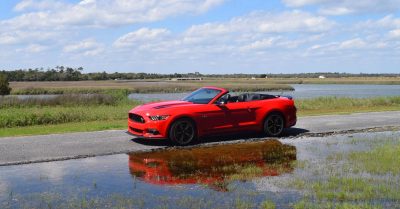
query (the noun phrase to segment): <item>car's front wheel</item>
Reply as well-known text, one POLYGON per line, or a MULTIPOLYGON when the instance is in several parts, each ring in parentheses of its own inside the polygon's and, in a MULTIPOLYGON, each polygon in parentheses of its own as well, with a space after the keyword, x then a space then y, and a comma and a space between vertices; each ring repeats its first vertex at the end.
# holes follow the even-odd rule
POLYGON ((194 124, 191 120, 187 119, 179 119, 172 124, 169 131, 169 137, 171 141, 177 145, 182 146, 188 145, 192 143, 196 138, 197 134, 196 133, 196 128, 194 124))
POLYGON ((274 113, 276 112, 269 114, 264 121, 263 128, 265 134, 269 136, 277 136, 281 135, 284 129, 284 120, 283 116, 279 113, 274 113))

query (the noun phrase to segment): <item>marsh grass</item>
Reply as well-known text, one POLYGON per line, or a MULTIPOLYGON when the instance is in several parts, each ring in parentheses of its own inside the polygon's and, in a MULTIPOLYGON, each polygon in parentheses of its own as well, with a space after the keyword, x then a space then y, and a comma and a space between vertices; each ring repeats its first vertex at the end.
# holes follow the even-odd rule
POLYGON ((124 90, 113 90, 104 94, 78 95, 62 95, 50 98, 31 98, 27 99, 11 98, 6 97, 0 100, 0 128, 6 128, 21 127, 41 125, 51 125, 78 122, 103 121, 113 121, 126 119, 128 111, 133 107, 139 104, 138 102, 128 100, 127 96, 128 92, 124 90))
POLYGON ((315 202, 304 200, 301 201, 293 205, 293 209, 380 209, 385 208, 379 205, 366 203, 350 203, 344 202, 346 203, 340 202, 334 202, 336 203, 330 202, 315 202))
POLYGON ((365 171, 372 174, 383 174, 400 175, 400 144, 395 145, 391 144, 386 144, 371 151, 367 151, 353 152, 348 155, 349 161, 353 164, 357 164, 357 166, 361 171, 365 171))
POLYGON ((90 195, 84 192, 79 194, 69 195, 48 191, 50 192, 35 193, 28 195, 16 195, 15 200, 5 204, 0 203, 0 207, 5 209, 18 208, 26 209, 31 208, 77 208, 82 209, 103 208, 124 209, 131 208, 135 209, 146 208, 155 208, 159 209, 168 208, 186 208, 201 209, 205 208, 226 209, 252 209, 256 208, 265 209, 272 209, 276 207, 273 202, 269 200, 261 204, 256 202, 252 194, 234 195, 230 198, 222 200, 218 195, 211 195, 208 197, 194 197, 196 196, 182 194, 179 198, 174 197, 154 195, 155 194, 140 193, 134 196, 134 197, 123 194, 113 193, 106 196, 90 195))
POLYGON ((118 105, 80 106, 73 106, 69 107, 59 106, 39 107, 25 108, 5 108, 0 109, 0 128, 5 128, 20 127, 40 125, 51 125, 75 122, 104 121, 126 120, 128 111, 136 104, 122 104, 118 105))
POLYGON ((400 203, 400 170, 398 165, 400 164, 400 142, 398 138, 393 137, 365 140, 367 139, 353 139, 345 145, 353 147, 350 151, 345 152, 341 151, 334 151, 323 159, 310 161, 303 161, 298 163, 300 169, 312 174, 312 176, 297 176, 290 180, 287 186, 296 189, 304 194, 303 200, 295 204, 293 208, 388 208, 392 208, 400 203), (364 146, 363 150, 359 150, 360 145, 364 146))
POLYGON ((339 113, 348 113, 361 111, 366 112, 370 111, 393 110, 400 110, 400 96, 396 96, 392 97, 384 97, 362 98, 334 97, 321 97, 310 99, 303 99, 295 100, 295 103, 298 110, 299 115, 311 115, 339 113))
POLYGON ((11 86, 13 89, 12 94, 21 95, 55 94, 91 94, 95 93, 100 94, 110 90, 119 90, 123 89, 131 93, 169 93, 190 92, 204 86, 217 86, 228 89, 231 91, 245 92, 243 91, 276 91, 280 90, 289 91, 293 91, 294 88, 286 84, 279 84, 268 82, 264 80, 260 81, 246 80, 226 80, 221 80, 186 81, 125 81, 86 81, 64 82, 12 82, 11 86))
POLYGON ((111 95, 103 94, 65 94, 63 95, 58 95, 54 97, 42 98, 36 98, 32 97, 24 98, 20 98, 11 96, 0 99, 0 108, 15 107, 20 107, 43 106, 67 106, 90 105, 114 105, 119 101, 111 95))

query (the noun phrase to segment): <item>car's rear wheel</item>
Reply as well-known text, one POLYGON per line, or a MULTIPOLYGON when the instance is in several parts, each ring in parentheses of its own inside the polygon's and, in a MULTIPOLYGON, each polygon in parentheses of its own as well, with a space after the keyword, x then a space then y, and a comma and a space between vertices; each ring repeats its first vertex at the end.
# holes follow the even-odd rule
POLYGON ((269 114, 264 121, 263 128, 265 134, 269 136, 277 136, 281 135, 284 129, 284 119, 282 115, 279 113, 274 113, 276 112, 269 114))
POLYGON ((196 132, 196 128, 194 124, 191 120, 187 119, 179 119, 172 124, 169 131, 169 137, 171 141, 177 145, 182 146, 188 145, 195 141, 197 135, 196 132))

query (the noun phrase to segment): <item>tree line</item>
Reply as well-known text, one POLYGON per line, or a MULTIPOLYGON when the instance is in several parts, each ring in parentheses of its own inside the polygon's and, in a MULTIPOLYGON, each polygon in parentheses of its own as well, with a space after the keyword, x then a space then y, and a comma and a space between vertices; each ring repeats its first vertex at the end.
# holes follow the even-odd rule
POLYGON ((168 74, 146 73, 120 73, 116 72, 112 73, 103 72, 89 73, 82 73, 83 69, 82 67, 74 68, 70 67, 58 66, 54 68, 45 69, 41 68, 30 69, 6 70, 0 71, 0 73, 6 76, 9 81, 73 81, 96 80, 113 80, 117 79, 121 80, 142 79, 154 79, 173 78, 190 77, 194 77, 203 76, 202 74, 196 73, 179 74, 179 73, 168 74))
POLYGON ((103 72, 89 73, 83 73, 83 68, 81 67, 76 68, 60 66, 48 69, 38 68, 32 69, 4 70, 0 71, 0 74, 4 75, 10 81, 73 81, 96 80, 120 80, 143 79, 164 79, 188 77, 201 77, 208 78, 206 77, 219 78, 267 78, 317 78, 322 75, 329 78, 350 77, 398 77, 400 74, 363 74, 365 73, 355 74, 334 72, 330 73, 323 72, 313 73, 279 74, 266 73, 262 74, 213 74, 187 73, 182 74, 178 73, 169 74, 147 73, 120 73, 116 72, 112 73, 103 72))

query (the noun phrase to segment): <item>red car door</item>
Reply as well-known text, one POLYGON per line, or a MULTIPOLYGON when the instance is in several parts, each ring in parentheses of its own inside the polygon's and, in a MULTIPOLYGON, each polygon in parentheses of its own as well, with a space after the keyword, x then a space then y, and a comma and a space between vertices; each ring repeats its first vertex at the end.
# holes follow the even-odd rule
POLYGON ((254 102, 236 102, 232 103, 229 103, 225 105, 226 109, 226 113, 229 126, 234 130, 234 131, 239 130, 247 129, 256 125, 256 110, 257 108, 254 102))
POLYGON ((197 112, 197 121, 199 121, 199 128, 206 133, 214 133, 223 132, 230 128, 231 127, 228 123, 227 113, 226 108, 212 104, 207 104, 197 112))

